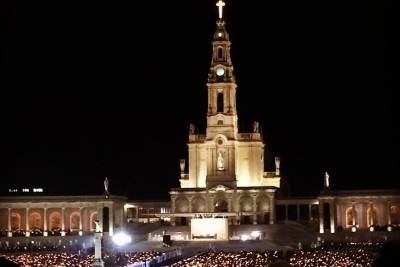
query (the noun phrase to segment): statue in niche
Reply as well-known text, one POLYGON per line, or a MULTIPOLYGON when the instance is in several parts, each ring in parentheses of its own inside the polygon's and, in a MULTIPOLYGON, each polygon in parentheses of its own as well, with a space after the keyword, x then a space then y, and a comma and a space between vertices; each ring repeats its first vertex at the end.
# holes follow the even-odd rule
POLYGON ((328 172, 325 172, 324 177, 324 186, 325 188, 329 188, 330 184, 329 186, 329 176, 328 172))
POLYGON ((259 127, 259 122, 258 121, 254 121, 253 126, 253 132, 255 133, 259 133, 260 132, 259 127))
POLYGON ((217 165, 217 169, 220 170, 224 170, 224 159, 221 151, 218 152, 217 165))
POLYGON ((190 135, 194 135, 195 133, 195 124, 190 124, 189 129, 189 133, 190 135))

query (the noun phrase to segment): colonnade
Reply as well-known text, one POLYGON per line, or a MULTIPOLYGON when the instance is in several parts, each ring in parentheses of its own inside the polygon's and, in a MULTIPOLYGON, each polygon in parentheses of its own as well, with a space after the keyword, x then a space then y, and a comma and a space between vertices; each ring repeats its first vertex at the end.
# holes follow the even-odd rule
POLYGON ((51 234, 57 234, 63 236, 72 233, 82 235, 96 230, 96 226, 95 221, 98 221, 100 230, 112 235, 115 227, 123 226, 126 220, 126 216, 124 206, 125 202, 121 201, 116 202, 103 200, 97 201, 75 201, 71 200, 67 201, 25 201, 21 201, 21 198, 16 198, 16 201, 6 201, 0 198, 0 231, 7 232, 8 237, 24 235, 28 237, 33 234, 47 236, 51 234), (104 223, 108 225, 104 228, 104 223))

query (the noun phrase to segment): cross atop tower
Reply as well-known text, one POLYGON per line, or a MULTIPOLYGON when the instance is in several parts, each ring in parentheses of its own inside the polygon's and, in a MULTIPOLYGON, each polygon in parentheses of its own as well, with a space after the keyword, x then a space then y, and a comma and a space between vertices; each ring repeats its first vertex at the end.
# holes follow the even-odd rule
POLYGON ((225 2, 221 0, 219 0, 216 4, 216 5, 219 9, 219 19, 222 19, 223 15, 223 7, 225 6, 225 2))

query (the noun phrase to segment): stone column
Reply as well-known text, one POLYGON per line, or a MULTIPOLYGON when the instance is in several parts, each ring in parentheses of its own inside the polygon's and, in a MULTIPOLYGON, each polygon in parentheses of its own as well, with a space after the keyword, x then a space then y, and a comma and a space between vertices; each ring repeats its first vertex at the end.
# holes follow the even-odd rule
POLYGON ((297 215, 297 221, 300 221, 300 205, 296 205, 297 215))
POLYGON ((29 237, 30 236, 30 232, 29 217, 29 212, 30 208, 26 208, 26 228, 25 226, 26 230, 26 234, 25 232, 26 237, 29 237))
POLYGON ((270 204, 270 224, 274 224, 275 222, 276 217, 275 212, 276 205, 275 204, 275 197, 273 196, 269 196, 270 204))
POLYGON ((354 227, 356 224, 356 212, 355 205, 353 202, 352 207, 352 212, 353 214, 352 223, 354 227))
MULTIPOLYGON (((114 224, 114 205, 112 205, 108 207, 109 209, 109 236, 113 236, 114 224)), ((149 219, 149 214, 148 217, 149 219)))
POLYGON ((388 219, 388 225, 390 226, 392 222, 391 221, 391 215, 390 202, 387 203, 388 207, 387 205, 388 217, 387 216, 388 219))
POLYGON ((12 232, 11 217, 11 208, 8 208, 8 231, 7 235, 8 237, 12 237, 12 232))
POLYGON ((312 204, 309 204, 308 206, 309 220, 310 221, 312 221, 312 204))
POLYGON ((253 196, 252 194, 253 206, 253 224, 257 224, 257 196, 255 193, 253 196))
POLYGON ((146 211, 147 223, 150 223, 150 209, 148 208, 146 208, 146 211))
POLYGON ((45 207, 43 211, 43 231, 44 229, 43 234, 43 236, 46 236, 44 237, 48 236, 47 221, 47 208, 45 207))
POLYGON ((80 213, 79 229, 79 235, 82 236, 83 234, 83 214, 82 212, 83 208, 81 206, 79 211, 80 213))
POLYGON ((65 207, 62 207, 61 210, 61 236, 65 236, 66 232, 65 231, 65 207))
POLYGON ((227 196, 228 204, 228 212, 233 212, 232 205, 232 198, 230 195, 228 198, 227 196))
MULTIPOLYGON (((370 225, 368 225, 368 227, 375 224, 373 216, 374 212, 373 214, 373 203, 371 202, 369 206, 370 211, 370 215, 371 221, 367 223, 370 223, 370 225)), ((367 213, 367 217, 368 219, 368 215, 367 213)))
POLYGON ((102 232, 96 232, 95 235, 95 258, 93 264, 94 267, 104 267, 104 263, 102 259, 102 232))
POLYGON ((335 221, 335 210, 334 203, 332 200, 329 204, 330 212, 330 231, 331 233, 335 233, 336 226, 335 223, 336 219, 335 221))
POLYGON ((319 212, 319 226, 320 230, 319 231, 321 234, 324 233, 324 223, 323 208, 323 204, 324 204, 321 200, 318 206, 319 212))
MULTIPOLYGON (((171 197, 171 213, 174 214, 176 209, 176 196, 172 196, 174 197, 171 197)), ((173 226, 177 225, 176 224, 175 216, 171 216, 170 219, 171 225, 173 226)))

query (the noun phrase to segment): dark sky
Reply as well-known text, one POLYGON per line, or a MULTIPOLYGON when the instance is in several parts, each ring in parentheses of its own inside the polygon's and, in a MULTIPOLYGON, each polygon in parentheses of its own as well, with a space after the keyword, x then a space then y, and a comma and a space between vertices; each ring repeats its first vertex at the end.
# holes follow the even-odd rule
MULTIPOLYGON (((109 176, 111 193, 128 195, 132 198, 167 198, 169 188, 179 186, 179 159, 186 157, 188 125, 192 122, 205 131, 207 99, 206 80, 211 58, 211 42, 217 14, 214 0, 192 1, 176 0, 172 1, 131 1, 127 3, 102 2, 80 3, 54 1, 49 3, 7 1, 0 6, 2 40, 0 45, 4 79, 2 79, 2 103, 6 108, 7 120, 1 146, 1 193, 5 194, 9 187, 43 187, 48 194, 101 194, 103 178, 109 176)), ((315 194, 320 191, 324 170, 330 173, 332 186, 337 189, 400 188, 398 131, 392 75, 394 60, 394 43, 391 1, 254 1, 232 0, 227 2, 226 19, 232 42, 232 55, 238 87, 237 99, 240 131, 249 131, 253 120, 261 121, 266 143, 267 168, 272 168, 273 156, 281 156, 283 178, 289 185, 291 194, 315 194)))

